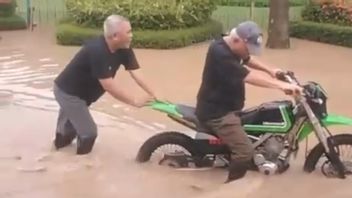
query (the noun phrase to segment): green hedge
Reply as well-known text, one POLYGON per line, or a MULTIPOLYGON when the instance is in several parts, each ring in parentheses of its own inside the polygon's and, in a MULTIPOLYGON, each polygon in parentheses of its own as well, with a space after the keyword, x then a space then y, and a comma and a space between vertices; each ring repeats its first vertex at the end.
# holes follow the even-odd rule
MULTIPOLYGON (((225 6, 233 6, 248 7, 251 5, 251 1, 249 0, 216 0, 218 5, 225 6)), ((255 7, 269 7, 269 4, 270 0, 255 0, 255 7)), ((301 6, 305 5, 305 1, 307 0, 289 0, 290 6, 301 6)))
POLYGON ((352 27, 342 26, 331 24, 325 24, 313 22, 303 21, 293 22, 290 26, 290 35, 293 37, 300 38, 320 42, 332 44, 348 47, 352 47, 352 27))
POLYGON ((3 18, 1 17, 6 17, 11 16, 15 14, 15 10, 17 5, 16 2, 16 0, 14 0, 10 3, 0 3, 0 17, 3 18))
MULTIPOLYGON (((151 30, 141 30, 133 31, 133 46, 137 48, 145 48, 164 49, 177 48, 187 46, 192 44, 208 40, 221 35, 222 31, 222 24, 219 22, 211 20, 203 25, 186 29, 164 30, 155 31, 151 30)), ((82 45, 86 40, 94 37, 101 34, 103 30, 76 26, 67 22, 59 25, 57 28, 56 36, 58 44, 65 45, 82 45)))
POLYGON ((11 30, 26 29, 26 22, 22 17, 17 15, 12 15, 14 16, 6 17, 0 17, 0 30, 11 30))
POLYGON ((66 4, 67 10, 71 18, 78 24, 85 27, 93 27, 91 28, 101 27, 106 17, 113 13, 117 13, 126 17, 131 21, 132 26, 139 29, 162 30, 178 28, 183 28, 196 26, 204 23, 211 18, 212 12, 216 10, 216 5, 214 0, 66 0, 66 4))
POLYGON ((334 5, 315 5, 311 6, 307 6, 302 12, 302 18, 307 21, 310 21, 324 23, 338 24, 339 25, 352 26, 352 10, 351 12, 349 8, 346 8, 334 5))

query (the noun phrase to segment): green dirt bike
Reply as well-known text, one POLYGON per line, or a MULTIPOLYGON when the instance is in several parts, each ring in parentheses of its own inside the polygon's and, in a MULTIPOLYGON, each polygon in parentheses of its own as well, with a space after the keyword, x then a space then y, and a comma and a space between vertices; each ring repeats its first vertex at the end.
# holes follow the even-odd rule
MULTIPOLYGON (((329 126, 336 125, 352 125, 352 119, 345 117, 336 115, 328 114, 326 104, 327 98, 327 94, 323 88, 316 82, 309 82, 302 86, 299 83, 292 72, 282 72, 277 75, 278 79, 290 83, 294 83, 304 88, 304 95, 295 98, 294 101, 286 100, 267 102, 255 107, 247 109, 239 113, 244 128, 253 144, 255 151, 253 161, 255 165, 255 169, 266 175, 279 174, 284 172, 288 169, 291 156, 296 156, 299 149, 299 143, 304 140, 308 140, 309 135, 314 132, 319 141, 308 154, 306 150, 306 157, 304 165, 304 171, 309 172, 313 172, 317 166, 320 159, 326 159, 321 166, 322 173, 328 177, 344 178, 348 175, 352 173, 352 159, 342 159, 342 149, 344 145, 352 148, 352 134, 344 134, 332 135, 328 129, 329 126)), ((147 139, 141 147, 136 158, 138 162, 145 162, 149 161, 155 152, 164 146, 169 146, 166 148, 171 148, 172 144, 180 148, 162 154, 162 158, 159 162, 160 165, 167 165, 175 168, 228 167, 230 156, 230 152, 227 146, 221 142, 214 131, 209 131, 200 125, 195 115, 195 108, 187 105, 158 102, 154 102, 150 106, 152 109, 166 113, 173 120, 195 131, 196 134, 194 138, 179 132, 167 132, 159 133, 147 139)))

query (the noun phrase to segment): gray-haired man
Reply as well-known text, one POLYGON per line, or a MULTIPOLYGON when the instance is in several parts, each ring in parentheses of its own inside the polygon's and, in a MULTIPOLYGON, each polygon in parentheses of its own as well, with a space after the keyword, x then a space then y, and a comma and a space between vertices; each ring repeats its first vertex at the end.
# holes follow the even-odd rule
POLYGON ((104 35, 88 42, 84 45, 58 77, 55 79, 54 92, 55 97, 60 106, 56 135, 54 142, 57 149, 67 146, 77 137, 77 154, 87 154, 92 150, 97 134, 97 127, 89 111, 88 107, 102 96, 106 92, 110 93, 113 97, 127 104, 140 108, 157 96, 149 87, 144 80, 134 53, 130 46, 132 38, 132 32, 130 23, 126 18, 116 15, 111 15, 104 21, 104 35), (143 98, 135 99, 124 91, 115 83, 113 79, 121 64, 124 65, 125 70, 129 71, 132 77, 149 95, 143 98))
POLYGON ((269 77, 263 73, 250 71, 244 65, 257 70, 264 71, 272 77, 280 70, 271 68, 250 57, 250 54, 259 54, 261 49, 262 35, 260 28, 254 22, 248 21, 240 24, 232 30, 229 35, 213 42, 209 48, 203 73, 203 77, 197 100, 196 114, 201 123, 216 133, 217 136, 228 146, 232 153, 227 182, 241 178, 246 174, 247 170, 251 165, 253 156, 253 149, 250 141, 242 127, 240 119, 236 113, 240 111, 244 107, 245 95, 245 83, 268 88, 273 88, 300 94, 301 88, 269 77))

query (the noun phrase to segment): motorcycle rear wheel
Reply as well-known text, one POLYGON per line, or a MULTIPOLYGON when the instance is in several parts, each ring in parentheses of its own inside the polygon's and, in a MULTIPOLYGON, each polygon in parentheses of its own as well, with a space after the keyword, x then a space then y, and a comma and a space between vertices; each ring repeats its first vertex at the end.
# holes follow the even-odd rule
POLYGON ((159 148, 165 145, 176 145, 181 147, 185 149, 190 155, 189 157, 195 158, 199 157, 200 159, 203 155, 197 150, 195 143, 195 141, 190 137, 186 135, 179 132, 164 132, 155 135, 148 139, 141 147, 138 152, 136 159, 137 162, 143 163, 149 161, 154 152, 159 148))

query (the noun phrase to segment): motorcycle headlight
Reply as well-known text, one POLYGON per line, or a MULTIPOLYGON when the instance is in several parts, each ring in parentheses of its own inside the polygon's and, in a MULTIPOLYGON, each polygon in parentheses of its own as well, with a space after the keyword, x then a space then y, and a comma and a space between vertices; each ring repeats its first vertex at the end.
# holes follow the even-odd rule
POLYGON ((319 99, 323 101, 325 101, 326 100, 328 95, 327 96, 327 92, 323 89, 321 85, 315 82, 310 82, 304 86, 310 94, 312 98, 313 99, 317 100, 319 99))

